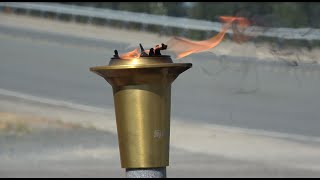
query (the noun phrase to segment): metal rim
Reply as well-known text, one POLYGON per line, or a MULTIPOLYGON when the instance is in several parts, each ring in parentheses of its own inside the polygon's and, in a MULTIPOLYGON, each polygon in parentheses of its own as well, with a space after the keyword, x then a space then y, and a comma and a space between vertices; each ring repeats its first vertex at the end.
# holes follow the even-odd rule
POLYGON ((107 66, 100 66, 92 67, 91 66, 90 71, 102 70, 117 69, 122 69, 145 68, 162 68, 169 67, 167 68, 174 67, 192 67, 192 63, 162 63, 160 64, 154 64, 136 65, 115 65, 111 66, 105 65, 107 66))

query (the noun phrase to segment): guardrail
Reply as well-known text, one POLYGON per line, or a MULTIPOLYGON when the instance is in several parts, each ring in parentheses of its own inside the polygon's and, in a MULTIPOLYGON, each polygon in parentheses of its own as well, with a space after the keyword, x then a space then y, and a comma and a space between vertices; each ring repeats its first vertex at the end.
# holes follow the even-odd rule
MULTIPOLYGON (((34 3, 0 2, 0 7, 4 8, 7 7, 17 9, 34 10, 44 12, 50 12, 58 14, 67 14, 75 16, 83 16, 91 18, 99 18, 107 20, 115 20, 124 22, 128 23, 132 22, 135 23, 139 23, 147 25, 155 25, 165 27, 169 27, 194 30, 207 31, 220 31, 221 23, 195 19, 174 17, 131 12, 115 10, 81 6, 60 4, 56 3, 34 3)), ((246 30, 245 34, 249 35, 269 37, 276 38, 288 39, 305 40, 320 40, 320 29, 308 28, 269 28, 254 26, 252 26, 246 30)), ((232 33, 232 31, 228 31, 228 33, 232 33)))

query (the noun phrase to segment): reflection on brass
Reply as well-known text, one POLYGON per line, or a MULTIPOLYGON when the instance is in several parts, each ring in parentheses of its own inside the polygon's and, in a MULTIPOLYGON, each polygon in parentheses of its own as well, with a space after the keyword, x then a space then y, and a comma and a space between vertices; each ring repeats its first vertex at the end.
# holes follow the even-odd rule
POLYGON ((171 84, 178 76, 178 75, 191 67, 192 63, 173 63, 170 56, 159 56, 157 57, 141 57, 137 59, 126 59, 112 58, 108 66, 101 66, 89 68, 92 71, 101 76, 112 85, 113 89, 117 128, 121 162, 122 168, 141 168, 164 167, 169 165, 169 151, 170 129, 171 84))

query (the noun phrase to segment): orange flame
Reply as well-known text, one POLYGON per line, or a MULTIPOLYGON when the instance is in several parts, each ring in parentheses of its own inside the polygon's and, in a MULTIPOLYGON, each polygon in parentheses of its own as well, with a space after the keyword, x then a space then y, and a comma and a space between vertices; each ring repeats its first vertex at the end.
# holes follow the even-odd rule
POLYGON ((240 30, 242 30, 249 26, 250 24, 249 20, 243 17, 242 17, 220 16, 220 20, 224 23, 221 28, 221 30, 218 34, 211 38, 206 40, 200 41, 193 41, 189 39, 181 37, 174 37, 168 41, 168 48, 173 51, 177 54, 177 59, 179 59, 194 53, 202 52, 206 50, 210 49, 218 45, 223 39, 228 29, 231 27, 233 31, 233 37, 235 41, 239 43, 243 42, 247 40, 247 37, 242 34, 241 34, 240 30))
POLYGON ((122 59, 126 59, 139 58, 140 56, 140 54, 138 48, 134 49, 134 50, 120 55, 121 60, 122 59))

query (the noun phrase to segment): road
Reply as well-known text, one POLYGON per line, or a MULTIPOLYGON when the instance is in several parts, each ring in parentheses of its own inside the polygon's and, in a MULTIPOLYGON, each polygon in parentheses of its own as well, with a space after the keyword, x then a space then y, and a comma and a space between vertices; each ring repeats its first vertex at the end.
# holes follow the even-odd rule
MULTIPOLYGON (((318 65, 302 64, 298 66, 290 66, 282 61, 276 62, 259 57, 248 57, 244 51, 242 56, 230 54, 206 53, 196 54, 174 62, 193 62, 193 67, 179 76, 172 85, 172 122, 170 138, 170 165, 167 169, 169 177, 319 177, 320 128, 320 95, 320 69, 318 65)), ((94 128, 69 128, 63 125, 56 128, 56 124, 43 129, 43 126, 32 128, 31 132, 21 136, 0 132, 0 177, 124 177, 124 170, 120 168, 119 156, 114 118, 113 100, 111 87, 104 79, 89 71, 89 67, 104 65, 108 63, 114 49, 124 52, 130 43, 130 35, 124 34, 123 38, 129 40, 120 42, 111 33, 100 39, 37 30, 0 25, 0 29, 0 110, 4 112, 23 112, 38 115, 44 124, 55 121, 44 121, 42 117, 53 117, 58 123, 69 122, 78 124, 91 122, 94 128)), ((4 127, 2 123, 5 116, 0 111, 0 130, 4 127)))
MULTIPOLYGON (((172 85, 172 116, 181 118, 187 121, 192 121, 254 129, 309 136, 320 136, 319 125, 320 127, 320 99, 318 95, 320 88, 320 70, 318 66, 289 66, 282 64, 260 63, 253 58, 248 58, 229 56, 219 56, 208 53, 193 55, 184 62, 193 62, 193 68, 185 72, 172 85)), ((83 38, 69 37, 42 32, 38 32, 4 27, 0 27, 0 52, 1 56, 0 63, 0 88, 21 93, 98 107, 113 108, 112 88, 100 77, 90 72, 89 67, 107 64, 112 54, 114 49, 124 49, 128 44, 83 38)))

